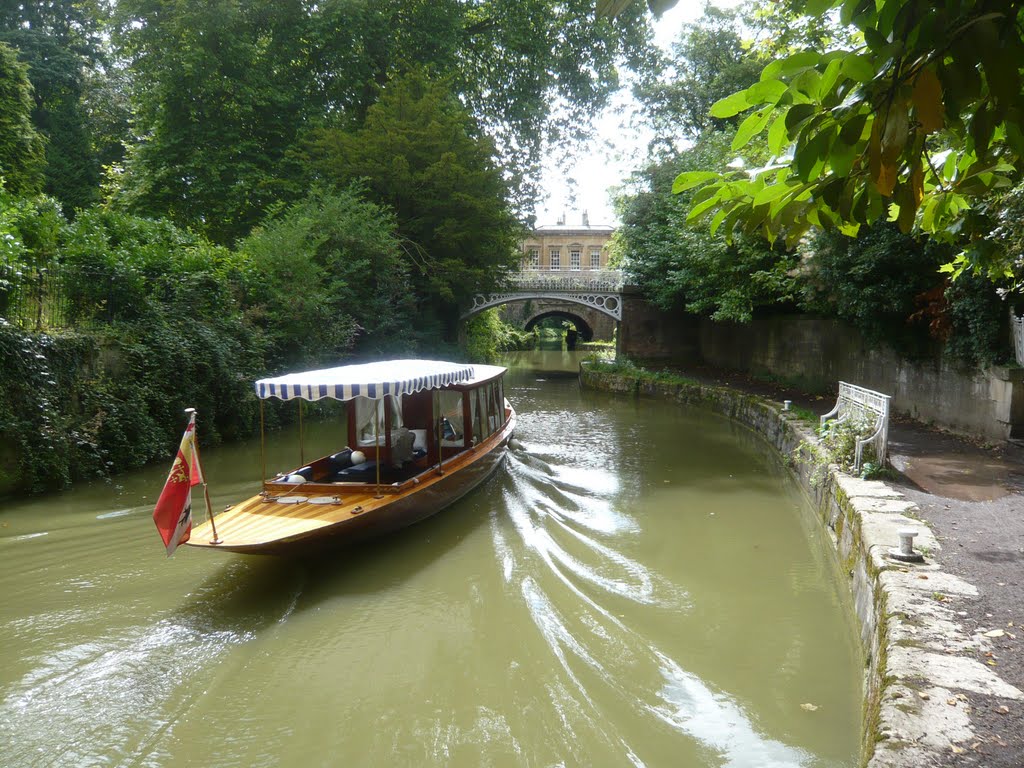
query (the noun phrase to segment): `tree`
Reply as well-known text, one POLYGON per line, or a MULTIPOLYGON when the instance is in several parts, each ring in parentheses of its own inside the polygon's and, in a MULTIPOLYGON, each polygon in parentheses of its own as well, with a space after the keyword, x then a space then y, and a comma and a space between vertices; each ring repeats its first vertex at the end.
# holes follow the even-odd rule
MULTIPOLYGON (((710 114, 721 119, 746 113, 733 145, 738 151, 767 130, 767 146, 776 159, 761 168, 723 173, 705 170, 681 174, 673 188, 678 192, 701 187, 693 197, 691 221, 713 214, 709 228, 731 235, 737 228, 795 242, 813 225, 855 234, 860 226, 891 217, 904 232, 918 229, 947 241, 975 241, 991 224, 983 204, 993 193, 1014 185, 1024 169, 1024 130, 1021 81, 1024 65, 1023 8, 1011 0, 951 0, 940 5, 924 0, 880 0, 876 2, 817 0, 807 3, 802 12, 819 17, 838 10, 842 23, 855 25, 862 44, 827 51, 803 50, 768 63, 757 83, 716 103, 710 114)), ((984 246, 967 249, 949 271, 979 270, 1018 288, 1023 277, 1007 256, 984 246)))
POLYGON ((798 294, 798 284, 792 273, 799 262, 796 256, 771 247, 760 235, 740 235, 730 244, 686 223, 689 195, 669 195, 672 181, 679 172, 695 168, 724 168, 730 157, 729 136, 721 133, 705 133, 693 147, 653 165, 633 180, 641 187, 634 194, 618 198, 617 205, 622 224, 617 236, 617 248, 624 261, 624 268, 631 278, 657 306, 708 315, 716 320, 749 321, 755 308, 792 302, 798 294))
POLYGON ((358 185, 331 192, 317 190, 263 223, 239 245, 251 266, 252 276, 247 303, 250 314, 266 331, 273 365, 336 361, 353 347, 366 354, 405 352, 415 347, 415 303, 392 212, 365 200, 358 185))
POLYGON ((718 119, 709 114, 712 105, 721 98, 757 82, 763 63, 753 56, 739 34, 737 13, 708 6, 698 22, 686 26, 675 44, 667 78, 643 84, 635 92, 659 136, 681 135, 691 139, 708 130, 721 130, 735 123, 734 119, 718 119))
POLYGON ((95 71, 104 54, 98 29, 102 14, 97 3, 54 0, 46 3, 3 3, 0 8, 0 40, 17 49, 20 60, 28 65, 29 78, 34 90, 33 125, 47 139, 44 192, 58 198, 67 214, 98 201, 99 194, 99 164, 92 147, 89 115, 83 103, 86 76, 95 71))
POLYGON ((624 9, 621 19, 596 18, 592 0, 487 0, 471 3, 454 0, 329 0, 315 5, 294 0, 183 0, 170 4, 156 0, 122 0, 117 5, 117 46, 134 77, 133 99, 138 139, 129 150, 120 200, 134 210, 151 215, 166 213, 225 242, 246 233, 272 202, 301 198, 300 170, 291 163, 290 151, 309 130, 325 124, 359 127, 383 86, 413 70, 448 79, 459 98, 494 140, 502 163, 516 182, 512 188, 520 207, 531 198, 530 176, 537 170, 546 142, 566 143, 584 134, 619 83, 619 66, 642 67, 650 60, 650 29, 643 7, 624 9))
POLYGON ((32 90, 25 65, 18 61, 16 51, 0 42, 0 174, 5 189, 12 194, 20 196, 29 195, 39 192, 43 182, 42 170, 45 160, 45 142, 32 124, 30 117, 33 105, 32 90))
POLYGON ((307 12, 300 0, 254 0, 245 3, 234 0, 184 0, 171 6, 158 0, 126 0, 117 4, 119 51, 127 60, 134 79, 133 98, 138 141, 129 147, 122 187, 117 193, 117 202, 138 213, 151 216, 167 215, 178 224, 192 226, 224 244, 247 233, 280 196, 276 180, 288 174, 286 153, 309 116, 308 89, 313 78, 305 46, 307 12))
POLYGON ((327 127, 314 133, 304 159, 316 179, 340 186, 362 179, 371 198, 395 211, 399 233, 403 237, 424 316, 436 311, 452 332, 461 306, 474 292, 495 287, 505 274, 516 267, 520 227, 509 206, 510 186, 495 161, 495 145, 445 85, 415 74, 390 82, 368 114, 364 125, 354 131, 327 127))

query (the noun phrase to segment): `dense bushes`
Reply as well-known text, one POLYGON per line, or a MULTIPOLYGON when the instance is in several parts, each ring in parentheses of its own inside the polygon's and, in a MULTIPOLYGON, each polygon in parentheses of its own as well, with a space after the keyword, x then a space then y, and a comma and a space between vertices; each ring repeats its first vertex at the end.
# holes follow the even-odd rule
POLYGON ((61 487, 72 481, 130 469, 167 455, 181 431, 183 408, 193 406, 204 416, 204 442, 217 442, 250 434, 257 424, 258 405, 249 390, 254 379, 285 368, 337 363, 354 354, 413 353, 420 344, 413 301, 392 216, 378 206, 364 201, 356 187, 331 194, 317 192, 277 214, 236 249, 224 248, 164 220, 151 220, 98 208, 84 211, 70 224, 47 202, 6 206, 7 262, 26 270, 43 263, 59 274, 65 320, 77 333, 28 334, 2 321, 0 333, 0 492, 61 487))
POLYGON ((905 357, 913 359, 942 353, 963 364, 989 363, 1006 357, 1008 350, 1005 330, 1007 309, 992 282, 967 272, 952 282, 938 270, 954 256, 951 246, 903 235, 894 224, 884 223, 864 228, 856 239, 834 231, 821 233, 805 246, 802 308, 821 314, 838 316, 858 329, 869 342, 888 344, 905 357))
POLYGON ((502 321, 498 309, 494 308, 480 313, 466 323, 465 330, 466 338, 465 345, 467 354, 471 360, 490 363, 496 361, 500 353, 533 348, 537 338, 534 333, 521 330, 502 321))
POLYGON ((362 199, 358 185, 332 193, 317 191, 268 220, 239 246, 247 269, 245 308, 252 322, 264 330, 268 344, 269 363, 274 368, 299 362, 326 362, 337 359, 354 345, 363 353, 374 354, 409 351, 417 345, 415 302, 400 244, 395 233, 396 221, 389 211, 362 199))

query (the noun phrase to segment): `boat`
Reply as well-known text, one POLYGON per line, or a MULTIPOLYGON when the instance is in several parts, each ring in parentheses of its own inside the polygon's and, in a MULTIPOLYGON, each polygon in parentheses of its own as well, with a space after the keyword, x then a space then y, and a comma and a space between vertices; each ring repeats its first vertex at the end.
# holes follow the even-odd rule
POLYGON ((291 471, 268 476, 263 449, 263 479, 261 492, 214 515, 192 529, 187 545, 250 554, 288 554, 315 548, 335 546, 385 534, 424 520, 453 503, 484 481, 500 464, 516 424, 516 413, 504 396, 504 367, 425 360, 395 360, 296 373, 255 381, 255 391, 260 400, 261 434, 264 422, 264 403, 271 398, 299 401, 301 446, 301 402, 331 398, 345 402, 348 441, 335 452, 297 465, 291 471))

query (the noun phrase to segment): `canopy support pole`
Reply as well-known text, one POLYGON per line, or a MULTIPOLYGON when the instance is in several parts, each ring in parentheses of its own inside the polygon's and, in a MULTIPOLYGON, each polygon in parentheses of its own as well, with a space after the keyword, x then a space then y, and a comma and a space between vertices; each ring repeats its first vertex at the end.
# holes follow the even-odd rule
POLYGON ((379 421, 377 411, 377 404, 384 405, 385 400, 374 400, 374 413, 373 417, 374 423, 375 459, 376 464, 375 468, 376 476, 376 492, 375 499, 379 499, 383 498, 380 487, 380 451, 379 426, 379 421))
POLYGON ((300 465, 305 467, 304 454, 303 416, 303 398, 298 398, 298 414, 299 436, 300 460, 300 465))
POLYGON ((265 402, 261 397, 259 401, 260 407, 260 446, 261 468, 261 487, 267 478, 266 467, 265 440, 265 427, 264 408, 265 402))
POLYGON ((433 398, 434 402, 435 420, 437 428, 438 464, 438 475, 444 475, 443 464, 443 424, 444 418, 440 408, 440 402, 439 391, 435 389, 433 398))

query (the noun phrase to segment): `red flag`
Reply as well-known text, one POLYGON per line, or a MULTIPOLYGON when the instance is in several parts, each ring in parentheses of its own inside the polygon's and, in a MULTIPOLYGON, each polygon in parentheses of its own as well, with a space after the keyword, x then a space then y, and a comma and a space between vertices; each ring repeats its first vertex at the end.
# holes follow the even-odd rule
POLYGON ((178 544, 188 541, 191 529, 191 487, 203 481, 198 454, 195 444, 195 414, 193 411, 167 480, 155 507, 153 517, 155 523, 166 547, 168 556, 173 554, 178 544))

